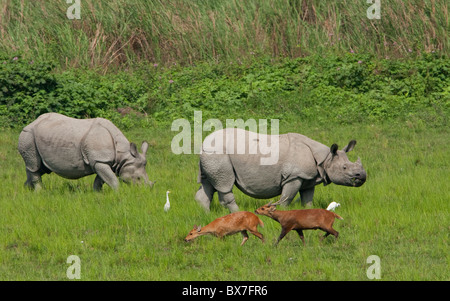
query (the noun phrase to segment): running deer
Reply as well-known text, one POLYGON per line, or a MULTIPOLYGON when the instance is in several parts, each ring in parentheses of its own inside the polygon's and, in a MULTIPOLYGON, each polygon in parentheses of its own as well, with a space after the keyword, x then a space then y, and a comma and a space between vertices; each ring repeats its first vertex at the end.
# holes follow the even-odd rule
POLYGON ((296 230, 300 237, 304 246, 305 243, 302 230, 317 229, 327 232, 321 239, 321 240, 331 234, 338 238, 339 233, 332 228, 335 218, 343 220, 343 218, 333 212, 322 209, 310 209, 296 210, 280 211, 276 210, 276 206, 281 202, 281 200, 275 203, 271 202, 255 210, 256 214, 268 216, 281 224, 282 230, 280 235, 275 245, 277 245, 282 238, 289 232, 292 230, 296 230))
POLYGON ((209 234, 222 238, 225 236, 235 234, 239 232, 243 235, 243 239, 241 246, 247 241, 249 237, 247 231, 258 237, 264 243, 264 239, 262 234, 258 232, 257 227, 259 225, 263 227, 264 225, 262 221, 253 213, 245 211, 238 211, 216 219, 207 225, 202 227, 195 225, 186 237, 185 240, 187 242, 192 240, 199 236, 209 234))

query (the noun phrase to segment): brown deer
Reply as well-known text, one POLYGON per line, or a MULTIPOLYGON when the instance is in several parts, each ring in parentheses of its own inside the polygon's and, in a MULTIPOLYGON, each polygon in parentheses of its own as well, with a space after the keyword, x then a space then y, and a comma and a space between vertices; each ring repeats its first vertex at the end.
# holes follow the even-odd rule
POLYGON ((275 245, 277 245, 282 238, 289 232, 292 230, 296 230, 300 237, 304 246, 305 243, 302 230, 317 229, 327 232, 321 239, 321 240, 331 234, 338 238, 339 233, 332 228, 335 218, 343 220, 343 218, 333 212, 323 209, 310 209, 296 210, 280 211, 276 210, 276 206, 281 202, 281 200, 275 203, 271 202, 255 210, 256 214, 268 216, 281 224, 282 230, 280 235, 275 245))
POLYGON ((258 237, 264 243, 264 239, 262 234, 258 232, 257 227, 259 225, 263 227, 264 225, 262 221, 254 214, 250 212, 244 211, 238 211, 216 219, 207 225, 203 227, 195 225, 193 229, 189 233, 184 240, 187 242, 192 240, 199 236, 209 234, 213 235, 217 237, 222 238, 227 235, 231 235, 235 234, 239 232, 243 235, 243 239, 241 246, 247 241, 249 237, 247 231, 258 237))

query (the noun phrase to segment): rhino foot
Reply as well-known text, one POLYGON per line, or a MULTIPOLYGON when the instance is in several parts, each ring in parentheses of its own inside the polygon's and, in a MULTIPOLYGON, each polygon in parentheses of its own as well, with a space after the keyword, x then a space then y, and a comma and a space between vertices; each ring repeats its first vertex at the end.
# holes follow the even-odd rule
POLYGON ((27 177, 27 179, 24 185, 31 189, 34 189, 35 191, 39 191, 43 188, 42 185, 41 174, 38 170, 38 172, 33 172, 27 169, 26 171, 27 177))
POLYGON ((210 205, 212 197, 211 195, 211 200, 205 192, 202 185, 197 192, 195 196, 195 200, 208 212, 210 211, 210 205))
POLYGON ((231 191, 226 193, 218 192, 219 196, 219 202, 220 202, 222 206, 226 207, 231 211, 229 212, 234 212, 239 211, 239 208, 236 203, 235 200, 233 193, 231 191))

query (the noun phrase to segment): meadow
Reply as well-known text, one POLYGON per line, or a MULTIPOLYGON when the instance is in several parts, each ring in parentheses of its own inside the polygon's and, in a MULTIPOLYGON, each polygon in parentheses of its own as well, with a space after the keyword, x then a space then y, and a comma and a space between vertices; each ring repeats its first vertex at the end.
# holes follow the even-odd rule
MULTIPOLYGON (((67 256, 76 255, 81 259, 81 280, 364 280, 368 280, 366 273, 370 265, 365 261, 369 255, 378 255, 380 259, 382 280, 450 280, 448 272, 449 258, 448 245, 450 200, 448 153, 448 128, 430 129, 409 123, 395 125, 389 124, 346 125, 319 127, 299 122, 294 124, 281 124, 281 132, 299 131, 328 145, 336 141, 342 148, 352 137, 358 141, 356 148, 348 154, 351 161, 360 156, 368 174, 368 181, 360 189, 333 185, 317 187, 313 208, 325 208, 330 201, 341 202, 337 212, 344 220, 336 220, 334 228, 341 233, 337 241, 332 236, 319 243, 320 231, 305 231, 306 246, 302 245, 297 233, 289 233, 277 248, 273 246, 280 231, 279 224, 265 217, 261 217, 266 227, 260 229, 267 241, 263 244, 255 237, 251 237, 243 247, 239 246, 241 239, 240 233, 221 240, 211 236, 203 236, 187 244, 183 239, 195 224, 205 224, 229 212, 219 204, 216 195, 209 215, 195 202, 194 195, 199 186, 196 182, 198 162, 197 155, 174 155, 169 148, 174 133, 165 127, 125 132, 131 141, 147 140, 151 143, 147 169, 151 179, 158 181, 153 188, 123 185, 117 193, 105 185, 103 193, 92 192, 93 176, 74 181, 61 178, 53 174, 42 177, 45 189, 37 193, 26 189, 23 184, 26 178, 22 160, 16 149, 18 131, 10 130, 1 132, 0 158, 2 162, 0 201, 1 214, 0 243, 0 280, 66 280, 67 256), (163 210, 166 190, 170 190, 171 209, 166 214, 163 210)), ((252 199, 234 188, 236 198, 241 210, 253 211, 268 200, 252 199)), ((301 209, 301 204, 292 203, 289 209, 301 209)))

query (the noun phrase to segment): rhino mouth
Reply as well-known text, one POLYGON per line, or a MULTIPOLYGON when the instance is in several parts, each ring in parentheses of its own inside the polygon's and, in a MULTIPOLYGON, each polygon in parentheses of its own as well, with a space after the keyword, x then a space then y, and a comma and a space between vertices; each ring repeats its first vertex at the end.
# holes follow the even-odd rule
POLYGON ((361 178, 358 178, 354 177, 356 178, 351 178, 351 185, 354 187, 358 187, 364 184, 365 183, 365 179, 361 178))

